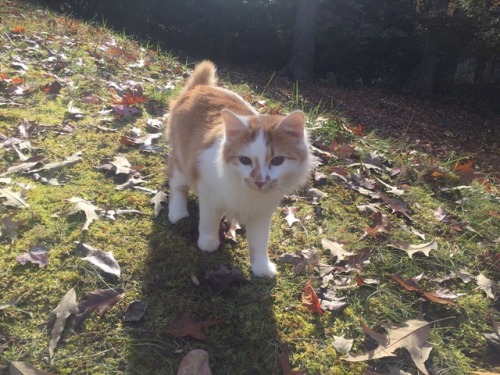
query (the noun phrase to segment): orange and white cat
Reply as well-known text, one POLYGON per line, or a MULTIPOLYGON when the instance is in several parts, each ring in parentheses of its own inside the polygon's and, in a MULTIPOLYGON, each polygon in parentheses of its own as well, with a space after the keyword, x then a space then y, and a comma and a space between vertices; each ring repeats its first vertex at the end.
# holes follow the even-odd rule
POLYGON ((269 258, 267 250, 271 218, 283 196, 304 182, 310 171, 312 159, 305 129, 305 116, 299 110, 286 116, 258 114, 240 95, 216 85, 216 67, 209 61, 202 61, 195 69, 178 98, 171 103, 169 123, 167 134, 171 149, 168 171, 170 189, 168 218, 173 224, 188 216, 187 203, 187 193, 189 189, 196 191, 199 197, 199 233, 198 246, 201 250, 209 252, 217 250, 220 244, 218 231, 222 214, 245 226, 250 256, 251 268, 255 275, 273 277, 276 273, 276 268, 269 258))

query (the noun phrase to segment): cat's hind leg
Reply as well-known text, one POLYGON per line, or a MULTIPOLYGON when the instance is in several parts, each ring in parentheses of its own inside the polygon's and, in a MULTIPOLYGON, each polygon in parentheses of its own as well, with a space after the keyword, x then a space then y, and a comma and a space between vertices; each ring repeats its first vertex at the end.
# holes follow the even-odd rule
POLYGON ((189 189, 186 177, 180 170, 174 167, 171 171, 169 181, 170 192, 169 201, 169 210, 168 217, 171 223, 175 223, 184 218, 188 217, 189 215, 187 208, 187 193, 189 189))

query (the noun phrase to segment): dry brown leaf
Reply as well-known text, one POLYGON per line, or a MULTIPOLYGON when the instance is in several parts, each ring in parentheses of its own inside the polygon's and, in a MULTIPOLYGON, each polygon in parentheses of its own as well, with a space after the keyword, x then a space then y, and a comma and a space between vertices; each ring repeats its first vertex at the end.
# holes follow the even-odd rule
POLYGON ((71 288, 64 296, 61 300, 57 307, 51 312, 51 318, 55 319, 53 326, 51 330, 51 335, 49 343, 49 359, 51 359, 54 355, 55 350, 63 332, 67 320, 69 316, 73 314, 77 314, 79 311, 76 301, 76 294, 74 288, 71 288))
POLYGON ((395 350, 402 348, 407 349, 413 361, 419 370, 426 375, 430 375, 425 367, 425 362, 428 358, 432 349, 432 345, 427 340, 430 333, 430 324, 434 323, 421 320, 409 320, 404 327, 386 327, 387 334, 384 338, 377 333, 378 336, 372 336, 379 344, 376 348, 365 353, 344 358, 343 360, 351 362, 357 362, 396 356, 395 350))
POLYGON ((222 323, 227 319, 214 319, 202 321, 197 321, 192 318, 190 309, 187 309, 184 313, 173 320, 168 326, 166 330, 167 333, 175 337, 181 337, 190 336, 199 340, 206 340, 206 337, 203 331, 204 328, 222 323))
POLYGON ((343 260, 347 257, 355 255, 355 253, 353 252, 348 251, 344 249, 344 244, 335 241, 331 241, 326 239, 322 239, 321 241, 323 249, 328 250, 329 250, 332 256, 333 257, 337 257, 337 261, 339 261, 343 260))
POLYGON ((209 357, 208 353, 204 350, 199 349, 195 349, 190 351, 185 355, 180 364, 176 375, 212 375, 212 371, 209 367, 209 357))
POLYGON ((283 375, 303 375, 307 374, 303 371, 299 370, 293 370, 291 365, 290 363, 289 354, 289 350, 287 345, 285 345, 283 351, 284 349, 283 353, 279 356, 279 360, 282 370, 283 375))
POLYGON ((401 250, 406 252, 411 259, 413 255, 418 252, 422 252, 425 256, 429 256, 430 250, 437 250, 437 244, 434 240, 427 243, 416 245, 411 244, 405 241, 398 241, 394 240, 387 245, 401 250))
POLYGON ((381 233, 389 233, 390 225, 388 216, 379 212, 375 212, 372 216, 373 222, 370 226, 364 229, 365 232, 362 238, 369 236, 374 237, 381 233))
POLYGON ((478 286, 479 289, 483 290, 490 299, 494 299, 496 297, 493 293, 492 289, 494 285, 493 281, 489 279, 481 273, 477 276, 476 277, 476 282, 478 286))

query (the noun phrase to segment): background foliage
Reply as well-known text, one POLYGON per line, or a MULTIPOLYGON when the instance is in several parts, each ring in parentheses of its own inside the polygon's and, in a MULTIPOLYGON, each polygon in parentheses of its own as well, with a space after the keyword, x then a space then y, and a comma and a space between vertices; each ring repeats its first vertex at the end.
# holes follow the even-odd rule
MULTIPOLYGON (((323 78, 330 72, 334 73, 338 82, 343 85, 364 84, 380 84, 420 91, 413 81, 421 79, 421 71, 431 76, 430 90, 434 92, 469 92, 487 94, 498 93, 500 77, 500 4, 495 0, 391 0, 381 1, 359 0, 324 0, 317 23, 315 71, 318 77, 323 78), (432 58, 431 68, 422 61, 426 58, 432 58), (431 37, 432 49, 425 41, 431 37)), ((159 44, 164 48, 183 52, 192 57, 206 58, 240 64, 260 64, 273 69, 281 69, 286 65, 292 43, 295 14, 297 2, 288 0, 147 0, 143 1, 83 0, 45 0, 48 5, 87 19, 104 20, 110 26, 159 44)))

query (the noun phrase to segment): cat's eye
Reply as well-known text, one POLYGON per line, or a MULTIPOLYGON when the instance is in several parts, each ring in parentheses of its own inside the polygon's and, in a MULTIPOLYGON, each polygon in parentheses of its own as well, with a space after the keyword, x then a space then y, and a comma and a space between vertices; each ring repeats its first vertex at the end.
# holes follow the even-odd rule
POLYGON ((239 159, 240 163, 244 165, 251 165, 252 163, 252 162, 250 158, 245 156, 240 156, 239 159))
POLYGON ((285 158, 282 156, 276 156, 271 159, 271 164, 275 166, 279 166, 280 165, 284 162, 285 158))

